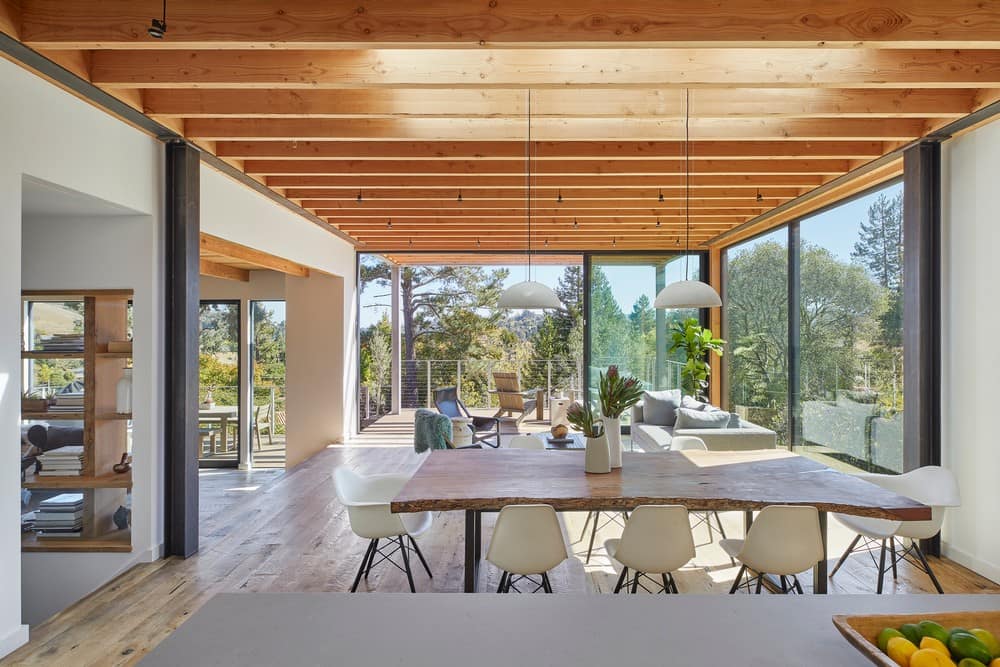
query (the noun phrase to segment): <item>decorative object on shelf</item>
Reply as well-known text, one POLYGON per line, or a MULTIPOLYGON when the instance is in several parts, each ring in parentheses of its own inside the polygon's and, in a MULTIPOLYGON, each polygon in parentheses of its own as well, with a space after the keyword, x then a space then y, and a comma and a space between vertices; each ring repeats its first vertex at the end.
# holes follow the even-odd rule
POLYGON ((726 341, 714 336, 711 330, 701 326, 698 319, 692 317, 671 326, 672 345, 668 348, 668 354, 681 350, 686 356, 686 361, 681 370, 683 394, 708 401, 705 393, 708 387, 711 369, 707 359, 709 353, 713 352, 721 357, 726 341))
POLYGON ((567 411, 567 418, 574 429, 582 432, 586 439, 585 460, 584 470, 588 473, 611 473, 611 467, 610 452, 603 424, 597 417, 592 406, 588 401, 582 404, 576 403, 571 404, 567 411))
POLYGON ((206 393, 204 401, 200 405, 201 408, 210 410, 215 408, 215 404, 211 388, 206 393))
POLYGON ((124 530, 129 528, 131 524, 131 510, 122 505, 117 508, 112 517, 114 523, 117 528, 121 530, 124 530))
POLYGON ((559 298, 551 288, 541 283, 531 280, 532 258, 532 237, 531 233, 532 213, 531 147, 531 93, 530 88, 527 92, 527 131, 525 149, 526 179, 526 222, 527 238, 526 257, 527 263, 526 280, 510 286, 501 293, 498 302, 498 308, 517 309, 562 309, 563 305, 559 298))
POLYGON ((640 400, 642 393, 641 384, 637 378, 631 376, 625 377, 619 373, 617 366, 613 365, 608 367, 607 373, 600 373, 598 391, 601 409, 601 417, 604 424, 604 430, 608 441, 612 468, 621 468, 622 462, 621 415, 640 400))
POLYGON ((124 367, 123 374, 116 386, 116 411, 119 413, 127 414, 132 412, 132 367, 124 367))
POLYGON ((43 412, 47 411, 49 404, 49 399, 37 397, 34 391, 27 391, 22 394, 21 405, 22 412, 43 412))
POLYGON ((550 430, 551 434, 554 439, 561 440, 565 439, 567 436, 569 431, 568 427, 564 424, 557 424, 552 426, 550 430))
POLYGON ((657 295, 654 301, 654 308, 661 309, 698 308, 721 307, 721 299, 716 289, 701 280, 690 280, 690 233, 691 229, 690 212, 690 169, 691 165, 690 152, 690 89, 685 89, 685 128, 684 151, 685 183, 685 270, 683 279, 666 285, 657 295))
POLYGON ((127 453, 123 453, 120 462, 113 465, 113 470, 115 473, 122 474, 129 472, 132 466, 132 457, 127 453))

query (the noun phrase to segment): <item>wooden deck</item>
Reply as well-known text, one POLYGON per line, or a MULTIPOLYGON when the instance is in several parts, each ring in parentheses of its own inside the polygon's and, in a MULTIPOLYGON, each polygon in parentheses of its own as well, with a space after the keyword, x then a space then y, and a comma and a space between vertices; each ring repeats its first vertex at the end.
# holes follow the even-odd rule
MULTIPOLYGON (((351 533, 345 510, 336 500, 330 474, 337 465, 346 464, 366 473, 410 471, 420 462, 412 450, 406 416, 385 420, 347 445, 331 447, 292 470, 202 471, 201 552, 187 560, 171 558, 137 567, 32 630, 32 641, 0 664, 49 665, 132 665, 216 593, 236 591, 347 591, 364 551, 365 542, 351 533)), ((584 563, 588 541, 580 534, 587 514, 570 512, 562 515, 573 557, 558 567, 550 577, 556 592, 609 593, 614 584, 615 571, 601 546, 606 538, 617 536, 621 529, 612 523, 600 530, 590 564, 584 563)), ((436 513, 434 527, 419 540, 435 575, 432 581, 419 572, 414 576, 418 592, 462 591, 463 514, 459 512, 436 513)), ((695 530, 697 557, 675 577, 681 593, 724 594, 737 572, 715 543, 709 543, 705 526, 695 530)), ((947 560, 931 559, 946 591, 955 593, 1000 592, 999 586, 947 560)), ((854 557, 829 584, 832 593, 864 593, 874 589, 874 566, 863 557, 854 557)), ((927 578, 903 564, 898 582, 887 584, 887 593, 928 593, 932 590, 927 578)), ((405 575, 388 567, 373 572, 367 587, 380 592, 408 590, 405 575)), ((837 557, 851 536, 833 520, 830 527, 831 556, 837 557)), ((483 567, 480 591, 496 590, 497 573, 490 567, 483 567)), ((723 522, 733 535, 741 534, 741 516, 737 513, 723 513, 723 522)), ((494 518, 484 518, 484 540, 488 542, 494 518)), ((808 573, 802 583, 810 585, 808 573)))

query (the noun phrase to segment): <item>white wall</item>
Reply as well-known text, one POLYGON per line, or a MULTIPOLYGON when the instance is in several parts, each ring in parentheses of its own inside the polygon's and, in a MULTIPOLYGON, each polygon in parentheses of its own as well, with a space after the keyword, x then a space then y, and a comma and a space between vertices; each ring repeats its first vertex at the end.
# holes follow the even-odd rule
MULTIPOLYGON (((357 339, 356 257, 354 247, 320 227, 213 169, 203 164, 201 182, 201 228, 203 232, 300 263, 344 279, 327 284, 342 286, 343 296, 336 303, 341 304, 342 311, 337 318, 340 331, 336 347, 327 347, 327 353, 337 355, 344 360, 340 391, 343 417, 339 439, 350 437, 357 431, 357 339)), ((288 384, 294 380, 289 375, 288 384)))
POLYGON ((1000 243, 1000 122, 995 122, 944 143, 942 157, 942 402, 942 462, 958 475, 962 496, 962 507, 949 513, 942 530, 943 554, 995 581, 1000 581, 1000 535, 996 511, 1000 504, 1000 451, 996 410, 1000 353, 996 332, 1000 331, 1000 299, 996 288, 1000 283, 1000 262, 996 261, 1000 243))
MULTIPOLYGON (((0 246, 3 250, 0 277, 0 441, 16 443, 18 431, 20 370, 21 210, 22 179, 26 175, 133 210, 144 218, 145 243, 161 247, 162 173, 163 149, 160 143, 9 62, 0 59, 0 220, 0 246)), ((0 535, 0 655, 7 653, 28 638, 21 616, 21 566, 19 512, 15 499, 19 494, 18 447, 0 447, 0 535)), ((134 522, 148 525, 141 543, 137 543, 136 557, 157 546, 154 536, 162 534, 161 512, 155 501, 162 493, 161 470, 162 435, 148 442, 144 469, 136 468, 136 486, 149 495, 141 516, 134 516, 134 522)), ((150 370, 149 402, 156 410, 147 417, 154 433, 162 434, 162 401, 158 394, 162 372, 162 342, 158 326, 142 345, 148 345, 150 356, 157 360, 150 370)), ((134 260, 145 263, 145 283, 157 285, 149 291, 159 299, 162 270, 159 254, 146 245, 134 260)), ((152 300, 141 307, 159 312, 161 304, 152 300)))

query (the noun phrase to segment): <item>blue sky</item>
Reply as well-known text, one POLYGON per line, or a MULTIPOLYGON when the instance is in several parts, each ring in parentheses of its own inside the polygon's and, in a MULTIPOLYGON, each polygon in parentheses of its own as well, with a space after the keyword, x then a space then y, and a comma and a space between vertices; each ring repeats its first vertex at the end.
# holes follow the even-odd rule
MULTIPOLYGON (((801 226, 801 236, 804 241, 825 247, 843 261, 850 261, 861 221, 867 219, 867 209, 880 193, 876 192, 849 202, 829 211, 803 219, 801 226)), ((643 292, 652 300, 655 295, 655 280, 654 269, 650 266, 615 266, 604 266, 617 302, 624 312, 630 312, 633 304, 643 292)), ((532 278, 537 281, 555 287, 564 270, 563 266, 544 265, 532 267, 532 278)), ((366 290, 362 293, 361 326, 365 327, 376 322, 387 309, 365 308, 366 300, 377 291, 366 290)), ((509 266, 510 273, 505 282, 506 287, 526 278, 525 266, 509 266)), ((680 279, 683 269, 683 260, 669 264, 667 282, 680 279)), ((787 239, 787 232, 782 229, 759 239, 787 239)), ((883 191, 891 196, 902 190, 902 184, 897 184, 883 191)))

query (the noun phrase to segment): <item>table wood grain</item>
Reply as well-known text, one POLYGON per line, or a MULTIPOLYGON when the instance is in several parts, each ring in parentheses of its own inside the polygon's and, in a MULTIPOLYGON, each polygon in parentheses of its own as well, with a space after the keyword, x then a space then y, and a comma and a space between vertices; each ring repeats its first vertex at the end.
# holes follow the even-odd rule
POLYGON ((623 468, 607 474, 588 474, 583 471, 584 453, 576 451, 485 450, 433 451, 390 505, 393 512, 472 510, 496 511, 509 504, 543 503, 552 505, 557 511, 630 509, 643 504, 679 504, 702 510, 754 511, 773 504, 811 505, 822 511, 898 520, 928 520, 932 515, 929 507, 802 456, 782 450, 740 451, 695 451, 623 454, 623 468))

